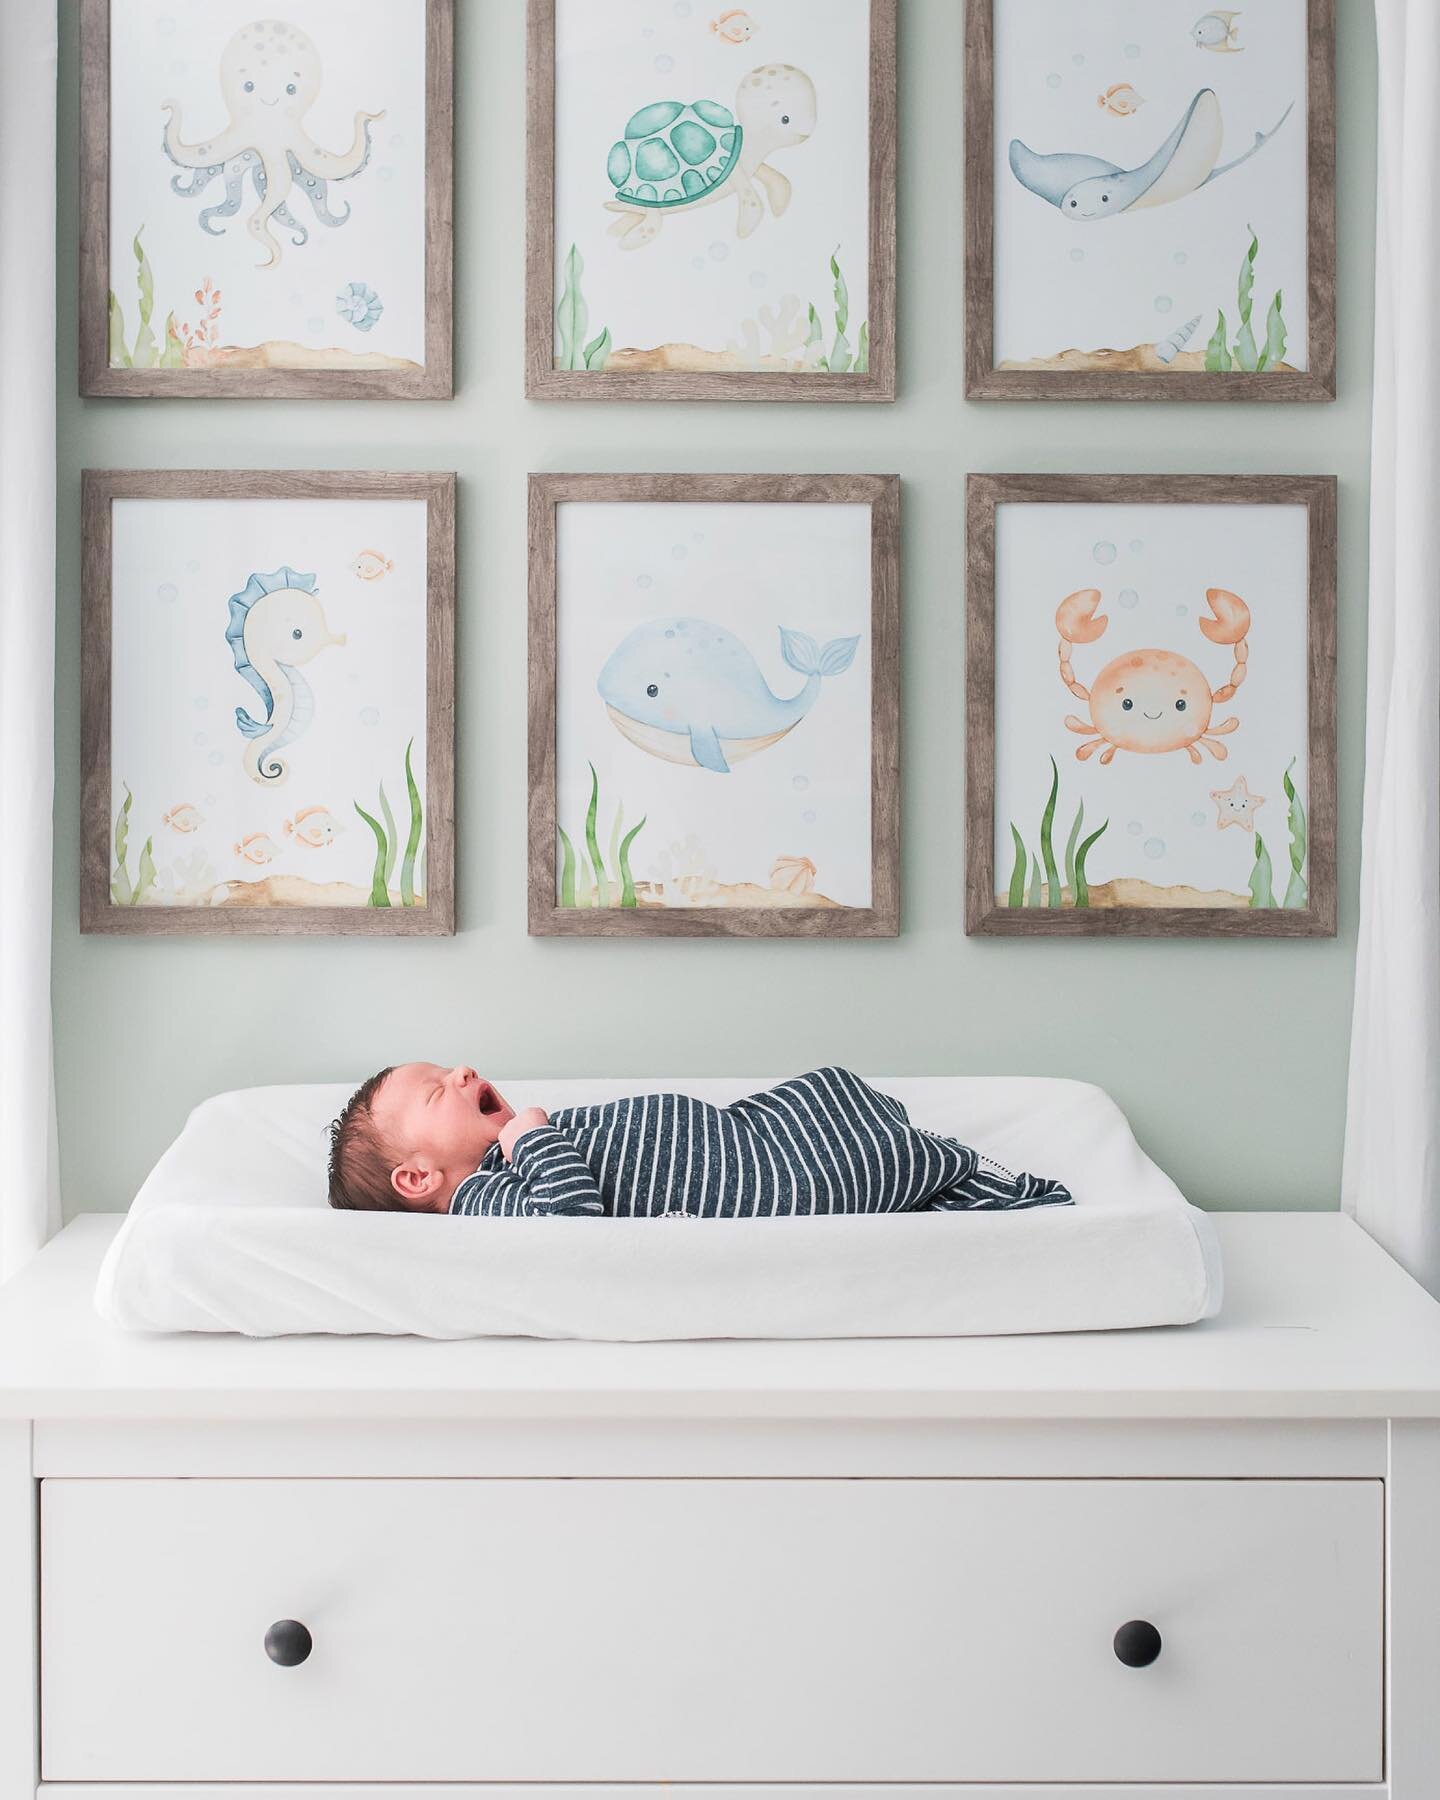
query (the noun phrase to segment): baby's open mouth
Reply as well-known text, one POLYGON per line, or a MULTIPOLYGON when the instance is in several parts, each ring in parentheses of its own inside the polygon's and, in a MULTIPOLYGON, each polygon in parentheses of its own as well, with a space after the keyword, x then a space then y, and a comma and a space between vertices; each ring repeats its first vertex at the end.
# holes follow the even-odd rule
POLYGON ((482 1115, 493 1114, 501 1110, 501 1103, 498 1095, 488 1082, 482 1081, 479 1085, 477 1100, 478 1109, 482 1115))

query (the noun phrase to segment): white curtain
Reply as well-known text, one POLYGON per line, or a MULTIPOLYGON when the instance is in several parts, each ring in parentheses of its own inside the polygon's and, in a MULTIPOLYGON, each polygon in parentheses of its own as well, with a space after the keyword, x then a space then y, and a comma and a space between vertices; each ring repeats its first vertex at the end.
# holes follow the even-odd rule
POLYGON ((1440 8, 1437 0, 1377 0, 1380 69, 1377 296, 1367 736, 1360 928, 1343 1186, 1344 1207, 1434 1293, 1440 1296, 1440 357, 1432 316, 1440 283, 1440 213, 1433 176, 1440 154, 1440 8))
POLYGON ((60 1224, 51 1050, 50 989, 55 597, 55 182, 57 63, 57 0, 8 0, 0 9, 0 311, 6 348, 0 359, 0 893, 0 1281, 26 1262, 60 1224))

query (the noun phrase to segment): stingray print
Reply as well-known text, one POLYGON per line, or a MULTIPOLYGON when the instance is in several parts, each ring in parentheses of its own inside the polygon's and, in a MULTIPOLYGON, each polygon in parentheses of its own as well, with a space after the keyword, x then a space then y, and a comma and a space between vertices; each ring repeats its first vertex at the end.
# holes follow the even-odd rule
POLYGON ((1147 162, 1129 171, 1103 159, 1080 153, 1038 154, 1017 138, 1009 146, 1010 168, 1024 187, 1057 208, 1071 222, 1093 222, 1177 201, 1213 183, 1255 156, 1279 131, 1293 111, 1293 101, 1270 132, 1257 132, 1252 148, 1226 164, 1219 164, 1224 132, 1220 103, 1213 89, 1200 90, 1174 130, 1147 162))

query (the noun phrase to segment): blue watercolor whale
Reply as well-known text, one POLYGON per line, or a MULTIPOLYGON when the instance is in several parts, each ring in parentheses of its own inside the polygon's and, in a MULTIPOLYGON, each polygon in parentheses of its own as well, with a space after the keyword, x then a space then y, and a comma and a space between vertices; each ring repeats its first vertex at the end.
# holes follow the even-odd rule
POLYGON ((709 621, 682 617, 653 620, 634 629, 608 658, 598 678, 597 688, 617 729, 640 748, 664 760, 728 775, 733 763, 774 744, 804 718, 817 700, 823 679, 844 673, 854 660, 859 637, 837 638, 820 647, 811 636, 780 627, 781 649, 785 663, 807 679, 797 694, 783 699, 774 695, 749 650, 730 632, 709 621))

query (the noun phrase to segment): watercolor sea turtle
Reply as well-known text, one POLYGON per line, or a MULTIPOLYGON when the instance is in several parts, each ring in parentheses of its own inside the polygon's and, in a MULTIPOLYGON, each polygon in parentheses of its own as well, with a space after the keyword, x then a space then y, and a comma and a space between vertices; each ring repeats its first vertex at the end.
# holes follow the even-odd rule
POLYGON ((788 179, 767 162, 776 151, 805 143, 815 128, 818 101, 813 83, 804 72, 788 64, 768 64, 755 69, 741 81, 733 110, 713 100, 655 102, 636 111, 608 155, 607 172, 616 196, 605 207, 621 216, 611 228, 625 250, 635 250, 655 239, 667 212, 691 211, 733 193, 738 199, 737 235, 745 239, 755 231, 765 216, 761 188, 775 217, 784 214, 793 193, 788 179))

